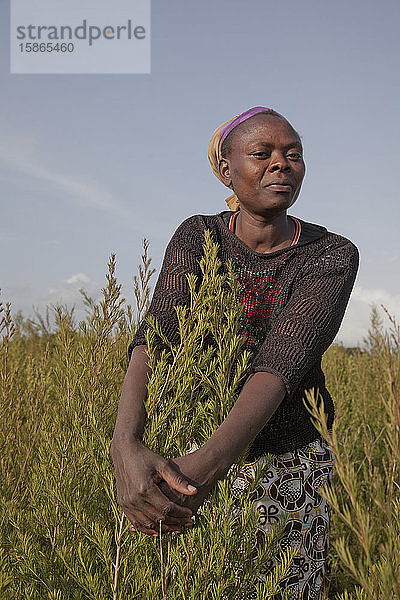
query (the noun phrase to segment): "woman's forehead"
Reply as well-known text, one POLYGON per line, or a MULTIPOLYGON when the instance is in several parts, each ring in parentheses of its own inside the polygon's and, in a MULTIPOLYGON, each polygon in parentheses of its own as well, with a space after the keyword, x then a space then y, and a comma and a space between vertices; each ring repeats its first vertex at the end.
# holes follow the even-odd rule
POLYGON ((280 138, 284 137, 293 142, 301 146, 300 137, 291 125, 284 119, 275 115, 260 113, 243 122, 234 129, 231 133, 236 143, 242 143, 270 141, 276 138, 280 138))

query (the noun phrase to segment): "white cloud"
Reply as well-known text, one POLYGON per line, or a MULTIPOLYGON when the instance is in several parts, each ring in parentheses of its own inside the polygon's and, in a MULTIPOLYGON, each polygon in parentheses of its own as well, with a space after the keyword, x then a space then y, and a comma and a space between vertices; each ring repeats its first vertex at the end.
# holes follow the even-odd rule
POLYGON ((83 302, 83 297, 79 290, 83 288, 89 297, 93 298, 96 302, 101 296, 101 290, 102 284, 92 280, 85 273, 76 273, 65 279, 59 281, 47 289, 47 291, 40 293, 30 285, 20 284, 9 286, 1 291, 0 299, 4 305, 6 301, 10 301, 13 315, 20 309, 25 317, 33 317, 36 309, 42 315, 46 315, 46 307, 51 307, 51 305, 61 304, 71 309, 74 304, 75 306, 74 314, 77 320, 83 320, 86 316, 86 309, 83 302))
POLYGON ((350 345, 355 346, 362 343, 364 339, 367 335, 370 323, 371 306, 375 305, 380 309, 380 313, 383 319, 384 325, 388 326, 388 321, 384 311, 380 308, 382 304, 389 312, 393 316, 400 321, 400 295, 392 294, 383 289, 367 289, 356 286, 353 291, 342 325, 338 333, 336 340, 342 342, 346 345, 350 345))
POLYGON ((55 169, 47 165, 45 159, 38 160, 38 147, 34 140, 16 137, 12 140, 4 140, 0 145, 0 161, 12 169, 32 179, 42 182, 49 183, 60 190, 66 197, 81 204, 120 213, 121 209, 111 194, 91 181, 86 180, 74 174, 55 169))
POLYGON ((73 274, 69 279, 63 280, 63 283, 70 284, 74 284, 80 282, 86 283, 90 281, 89 277, 83 273, 73 274))
POLYGON ((72 274, 69 278, 60 281, 57 285, 49 289, 46 295, 42 296, 39 301, 42 306, 53 304, 58 302, 72 306, 71 304, 82 305, 82 295, 79 290, 83 288, 89 296, 97 296, 99 293, 99 285, 97 282, 93 281, 84 273, 72 274))

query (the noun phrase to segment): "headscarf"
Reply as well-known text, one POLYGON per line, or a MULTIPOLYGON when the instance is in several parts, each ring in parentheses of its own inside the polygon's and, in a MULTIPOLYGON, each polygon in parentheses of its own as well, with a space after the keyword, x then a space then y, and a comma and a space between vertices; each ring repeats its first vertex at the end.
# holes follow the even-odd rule
MULTIPOLYGON (((213 172, 220 181, 223 182, 222 178, 219 172, 219 165, 222 158, 221 145, 230 132, 238 125, 254 115, 262 112, 276 115, 281 117, 286 120, 282 115, 270 108, 258 106, 247 110, 237 115, 216 128, 211 137, 208 149, 208 156, 213 172)), ((240 209, 239 201, 236 194, 232 194, 225 200, 230 210, 235 211, 240 209)))

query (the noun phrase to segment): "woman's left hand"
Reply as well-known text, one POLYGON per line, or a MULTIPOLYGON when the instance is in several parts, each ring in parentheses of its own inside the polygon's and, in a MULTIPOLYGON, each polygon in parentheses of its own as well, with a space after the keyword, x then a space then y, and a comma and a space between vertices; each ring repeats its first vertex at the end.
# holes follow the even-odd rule
POLYGON ((159 485, 163 493, 176 503, 189 508, 195 513, 204 501, 215 484, 218 478, 211 470, 204 458, 203 454, 200 449, 185 455, 172 459, 172 461, 191 484, 197 488, 197 493, 191 496, 188 496, 171 489, 164 480, 159 485))

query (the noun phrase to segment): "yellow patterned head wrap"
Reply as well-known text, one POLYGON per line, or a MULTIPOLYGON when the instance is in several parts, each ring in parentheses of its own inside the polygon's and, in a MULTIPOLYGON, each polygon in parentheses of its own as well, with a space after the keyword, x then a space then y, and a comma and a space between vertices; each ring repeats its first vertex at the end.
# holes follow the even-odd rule
MULTIPOLYGON (((219 171, 219 167, 222 157, 221 147, 224 140, 233 128, 252 116, 261 112, 265 112, 274 114, 284 118, 284 117, 272 109, 265 107, 254 107, 243 112, 237 115, 216 128, 211 137, 208 149, 208 156, 213 172, 218 179, 223 182, 222 178, 219 171)), ((232 194, 225 200, 231 211, 236 211, 240 209, 239 201, 236 194, 232 194)))

